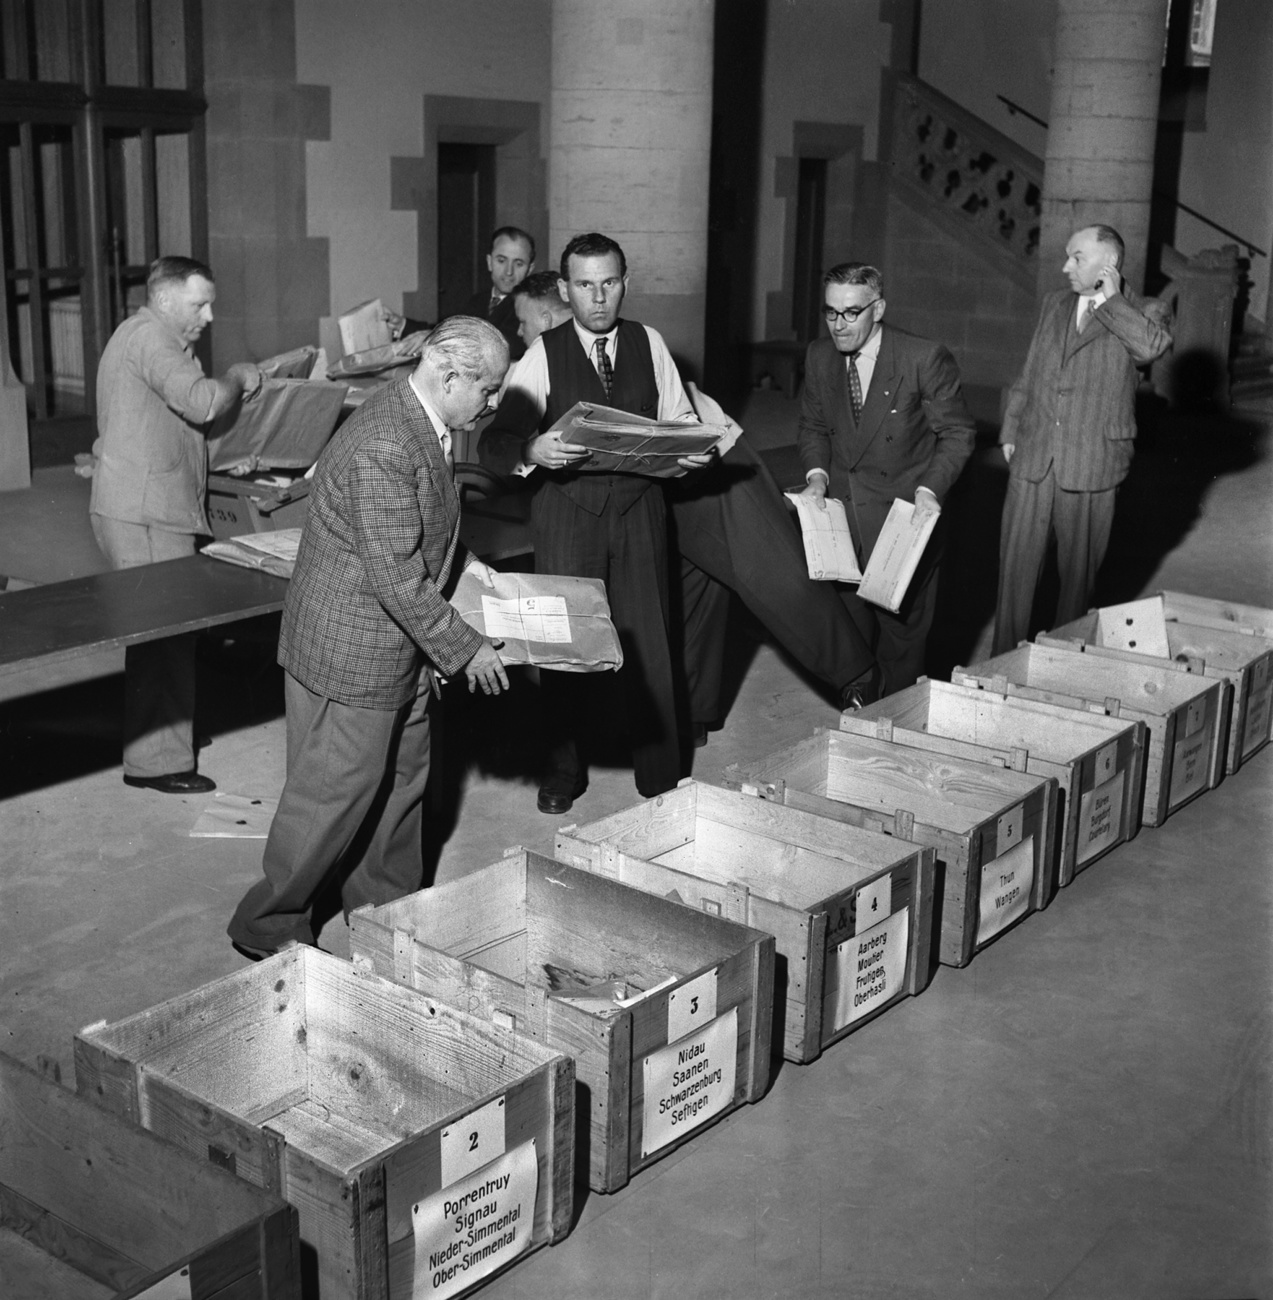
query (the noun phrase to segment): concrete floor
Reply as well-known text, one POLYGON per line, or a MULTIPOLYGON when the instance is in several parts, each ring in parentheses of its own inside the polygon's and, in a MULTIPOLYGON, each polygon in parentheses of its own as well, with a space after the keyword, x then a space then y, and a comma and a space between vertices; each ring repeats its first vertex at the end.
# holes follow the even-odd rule
MULTIPOLYGON (((962 970, 940 968, 924 995, 900 1004, 806 1066, 780 1065, 765 1099, 730 1116, 607 1198, 579 1190, 575 1231, 487 1286, 487 1297, 888 1297, 993 1300, 1234 1300, 1273 1296, 1271 951, 1273 755, 1267 748, 1234 777, 1102 861, 962 970)), ((70 1083, 71 1036, 81 1025, 130 1013, 241 967, 222 931, 236 899, 258 875, 262 841, 190 839, 189 831, 204 802, 124 788, 119 763, 120 678, 0 705, 0 891, 0 1048, 29 1062, 50 1056, 70 1083)), ((1166 586, 1273 607, 1273 472, 1267 418, 1168 422, 1149 436, 1123 499, 1106 597, 1119 599, 1166 586)), ((509 699, 448 708, 448 771, 438 799, 436 881, 460 878, 515 843, 549 853, 556 824, 533 807, 533 684, 522 675, 509 699)), ((226 792, 276 797, 283 778, 283 723, 267 625, 207 643, 201 662, 202 766, 226 792)), ((697 755, 695 776, 715 782, 729 762, 752 760, 836 722, 835 708, 740 618, 731 670, 737 696, 724 726, 697 755)), ((954 501, 944 624, 934 646, 934 673, 985 652, 993 597, 993 536, 1004 477, 996 452, 982 449, 954 501)), ((0 495, 0 572, 49 581, 99 567, 85 521, 87 483, 60 469, 39 471, 31 490, 0 495)), ((588 822, 637 801, 629 770, 599 769, 569 820, 588 822)), ((795 411, 779 394, 756 394, 743 422, 780 462, 795 411)), ((323 929, 322 946, 348 952, 339 917, 323 929)))

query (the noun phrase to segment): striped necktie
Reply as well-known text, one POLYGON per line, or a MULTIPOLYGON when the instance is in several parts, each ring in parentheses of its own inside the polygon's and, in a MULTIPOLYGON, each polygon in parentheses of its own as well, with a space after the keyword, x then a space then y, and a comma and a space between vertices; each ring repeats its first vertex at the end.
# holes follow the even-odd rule
POLYGON ((607 400, 611 399, 613 384, 613 369, 606 348, 606 339, 603 337, 596 340, 594 347, 596 366, 607 400))
POLYGON ((847 368, 851 405, 855 423, 860 422, 863 404, 863 395, 860 376, 857 367, 857 352, 847 354, 847 368))

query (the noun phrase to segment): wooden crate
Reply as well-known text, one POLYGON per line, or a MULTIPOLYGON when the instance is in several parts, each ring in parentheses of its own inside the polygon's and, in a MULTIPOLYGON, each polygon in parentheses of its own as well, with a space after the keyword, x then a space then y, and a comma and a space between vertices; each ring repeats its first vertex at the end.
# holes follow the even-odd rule
POLYGON ((915 685, 841 717, 841 731, 1057 780, 1057 884, 1067 886, 1076 874, 1138 832, 1144 774, 1145 724, 1016 698, 964 685, 922 679, 915 685))
POLYGON ((524 850, 512 849, 496 864, 381 907, 357 909, 350 917, 352 953, 379 972, 497 1022, 514 1026, 574 1058, 579 1090, 578 1171, 595 1191, 611 1192, 720 1116, 763 1095, 769 1076, 773 994, 774 938, 722 917, 705 915, 524 850), (677 1101, 669 1081, 679 1058, 713 1066, 687 1083, 718 1075, 711 1084, 677 1101))
POLYGON ((1157 592, 1163 602, 1165 617, 1170 620, 1246 631, 1273 640, 1273 609, 1172 591, 1157 592))
POLYGON ((400 987, 314 948, 292 945, 269 959, 114 1024, 89 1026, 75 1040, 77 1088, 100 1104, 286 1198, 298 1209, 303 1251, 315 1254, 321 1300, 407 1300, 433 1277, 454 1270, 446 1295, 466 1294, 492 1271, 568 1232, 572 1210, 574 1079, 571 1061, 526 1038, 400 987), (489 1188, 507 1178, 497 1196, 489 1188))
POLYGON ((300 1300, 300 1263, 296 1211, 276 1195, 250 1186, 116 1115, 109 1114, 0 1053, 0 1293, 15 1300, 73 1300, 142 1294, 167 1280, 195 1300, 248 1297, 258 1300, 300 1300))
POLYGON ((730 790, 687 780, 676 789, 586 826, 567 826, 557 834, 555 851, 558 859, 661 896, 676 895, 685 905, 742 922, 775 936, 775 1035, 787 1059, 804 1063, 905 996, 923 991, 930 969, 934 866, 932 851, 730 790))
POLYGON ((1016 649, 952 672, 952 681, 987 688, 1010 696, 1145 722, 1147 733, 1142 821, 1151 826, 1160 825, 1170 813, 1216 785, 1223 777, 1223 740, 1231 711, 1232 693, 1229 683, 1136 662, 1125 662, 1087 653, 1082 645, 1069 642, 1056 645, 1022 643, 1016 649))
POLYGON ((307 517, 310 480, 301 476, 284 487, 256 483, 226 475, 210 474, 208 484, 208 516, 213 535, 218 540, 247 534, 273 531, 304 526, 307 517))
POLYGON ((959 967, 1002 932, 1049 901, 1055 884, 1057 849, 1057 779, 1032 776, 876 739, 819 729, 807 740, 726 772, 727 779, 766 798, 933 848, 937 867, 937 956, 943 964, 959 967))
POLYGON ((1094 611, 1036 638, 1040 644, 1056 645, 1071 641, 1083 644, 1089 653, 1134 663, 1140 662, 1227 681, 1233 692, 1227 735, 1221 739, 1225 773, 1235 773, 1246 759, 1267 744, 1273 731, 1273 640, 1231 627, 1224 628, 1169 620, 1165 625, 1169 658, 1098 645, 1098 612, 1094 611))

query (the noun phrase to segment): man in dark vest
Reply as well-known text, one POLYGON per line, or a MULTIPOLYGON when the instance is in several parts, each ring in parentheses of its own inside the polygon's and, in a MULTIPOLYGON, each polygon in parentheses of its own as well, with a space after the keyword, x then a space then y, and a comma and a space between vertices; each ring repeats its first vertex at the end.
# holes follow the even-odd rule
MULTIPOLYGON (((492 468, 533 476, 532 529, 537 572, 603 579, 626 660, 618 676, 623 685, 637 790, 648 798, 676 785, 680 772, 669 625, 666 511, 660 481, 636 475, 587 473, 578 467, 589 453, 570 448, 545 431, 577 402, 586 399, 652 419, 696 418, 664 339, 653 329, 618 317, 629 279, 621 246, 602 234, 576 235, 562 253, 559 290, 572 318, 539 336, 510 374, 495 422, 482 434, 481 457, 492 468)), ((578 746, 579 725, 586 712, 586 681, 573 673, 543 672, 540 677, 553 760, 538 793, 538 808, 545 813, 566 813, 587 786, 587 768, 578 746)))

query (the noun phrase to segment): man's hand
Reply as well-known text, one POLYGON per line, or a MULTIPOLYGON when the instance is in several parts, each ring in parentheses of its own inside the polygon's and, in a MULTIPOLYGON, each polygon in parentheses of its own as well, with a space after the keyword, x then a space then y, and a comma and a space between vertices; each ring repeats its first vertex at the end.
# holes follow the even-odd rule
POLYGON ((696 453, 678 458, 677 463, 683 471, 702 469, 715 462, 718 454, 713 450, 708 452, 696 453))
POLYGON ((527 441, 523 453, 524 458, 527 462, 549 469, 559 469, 569 467, 590 457, 592 452, 585 448, 574 447, 561 443, 560 431, 543 433, 527 441))
POLYGON ((504 644, 483 637, 478 649, 464 669, 470 694, 474 692, 479 685, 485 695, 497 695, 510 687, 503 663, 496 650, 504 644))
POLYGON ((250 400, 258 394, 261 389, 263 381, 263 374, 255 364, 246 362, 231 364, 226 373, 226 377, 239 385, 242 398, 246 401, 250 400))
POLYGON ((813 474, 808 480, 806 486, 800 495, 812 499, 820 509, 826 510, 825 499, 827 494, 828 478, 822 474, 813 474))
POLYGON ((390 308, 382 304, 381 318, 389 328, 391 340, 396 342, 401 338, 405 325, 405 317, 395 312, 390 308))
POLYGON ((75 453, 74 458, 76 475, 86 478, 92 478, 99 462, 98 455, 91 453, 75 453))
POLYGON ((217 471, 230 476, 243 477, 255 472, 261 468, 259 458, 254 454, 237 461, 217 471))
POLYGON ((1121 295, 1122 278, 1120 272, 1112 264, 1103 269, 1095 287, 1108 298, 1121 295))
POLYGON ((935 494, 928 488, 921 486, 916 489, 914 503, 917 517, 928 513, 939 515, 942 510, 935 494))
POLYGON ((480 560, 470 557, 465 566, 465 572, 471 574, 485 586, 493 588, 495 570, 480 560))
POLYGON ((1004 458, 1005 464, 1009 464, 1015 451, 1015 443, 1002 443, 1001 448, 1004 458))

